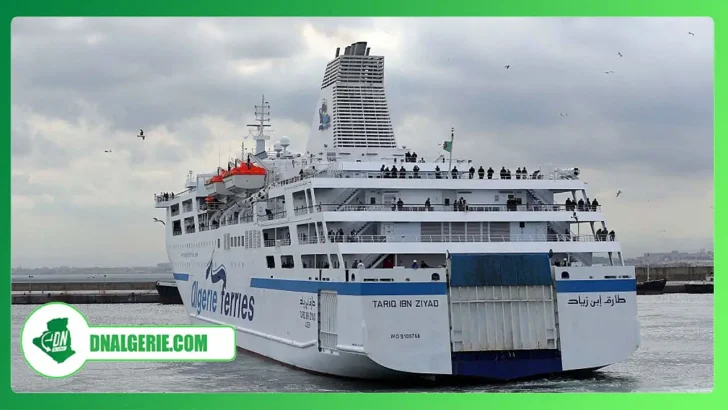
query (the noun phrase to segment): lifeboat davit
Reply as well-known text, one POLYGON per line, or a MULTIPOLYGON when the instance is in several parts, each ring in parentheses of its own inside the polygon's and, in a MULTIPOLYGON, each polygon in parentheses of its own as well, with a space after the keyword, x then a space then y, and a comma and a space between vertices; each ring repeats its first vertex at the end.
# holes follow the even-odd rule
POLYGON ((228 195, 231 193, 226 189, 225 184, 223 179, 226 173, 223 169, 219 169, 218 175, 216 175, 209 179, 205 184, 209 191, 213 192, 220 195, 228 195))
POLYGON ((245 162, 232 169, 223 176, 224 185, 226 189, 236 192, 247 190, 258 190, 264 187, 265 185, 266 170, 261 167, 245 162))

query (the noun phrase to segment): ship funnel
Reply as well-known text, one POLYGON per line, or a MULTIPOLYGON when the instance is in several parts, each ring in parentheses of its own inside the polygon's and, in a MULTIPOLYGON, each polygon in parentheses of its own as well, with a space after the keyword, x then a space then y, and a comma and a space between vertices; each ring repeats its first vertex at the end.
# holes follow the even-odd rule
POLYGON ((336 53, 335 57, 338 57, 340 53, 340 47, 337 47, 336 49, 336 53))
POLYGON ((352 53, 350 54, 357 55, 365 55, 366 50, 367 42, 356 42, 358 43, 354 43, 349 47, 351 47, 352 53))

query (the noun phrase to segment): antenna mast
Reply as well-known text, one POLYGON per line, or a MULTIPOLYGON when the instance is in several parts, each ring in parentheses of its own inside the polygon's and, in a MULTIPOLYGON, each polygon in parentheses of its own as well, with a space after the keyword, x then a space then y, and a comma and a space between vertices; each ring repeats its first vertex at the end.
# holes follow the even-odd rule
POLYGON ((450 142, 449 159, 449 170, 448 172, 452 170, 452 154, 454 138, 454 128, 455 127, 451 128, 451 138, 450 142))
POLYGON ((270 139, 270 135, 265 132, 265 128, 271 127, 270 120, 270 104, 265 99, 264 95, 262 94, 261 105, 255 105, 255 116, 257 124, 248 124, 247 127, 255 127, 256 134, 251 129, 251 134, 256 142, 255 155, 256 155, 266 151, 265 145, 266 141, 270 139))

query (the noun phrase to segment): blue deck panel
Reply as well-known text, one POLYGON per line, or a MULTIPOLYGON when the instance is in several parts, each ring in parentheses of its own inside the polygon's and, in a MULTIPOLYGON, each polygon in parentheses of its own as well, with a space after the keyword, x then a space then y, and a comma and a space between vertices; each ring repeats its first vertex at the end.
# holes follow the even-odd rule
POLYGON ((452 287, 481 286, 551 286, 553 282, 549 257, 546 253, 525 253, 521 254, 451 254, 451 277, 450 282, 452 287))

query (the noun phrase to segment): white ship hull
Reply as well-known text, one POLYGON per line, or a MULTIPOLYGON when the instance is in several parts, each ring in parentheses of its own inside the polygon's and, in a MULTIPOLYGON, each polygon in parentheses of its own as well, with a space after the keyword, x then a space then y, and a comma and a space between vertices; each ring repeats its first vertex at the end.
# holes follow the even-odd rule
POLYGON ((222 182, 204 185, 215 174, 190 175, 184 193, 156 198, 156 207, 165 209, 167 250, 182 300, 192 323, 233 325, 237 330, 238 347, 293 367, 335 376, 376 379, 423 377, 473 377, 508 380, 603 367, 628 359, 639 346, 634 267, 625 266, 619 243, 607 228, 600 205, 590 199, 578 168, 539 167, 535 172, 501 170, 465 169, 468 159, 455 162, 464 169, 448 169, 444 157, 427 162, 396 145, 383 86, 383 56, 371 56, 365 43, 355 43, 327 65, 305 155, 286 151, 291 141, 286 137, 265 152, 268 105, 264 97, 257 109, 256 155, 232 160, 229 165, 250 161, 265 169, 265 176, 228 177, 222 182), (218 194, 214 204, 205 204, 210 191, 218 194), (595 264, 597 255, 607 261, 605 266, 595 264))
MULTIPOLYGON (((511 295, 532 291, 531 301, 513 302, 480 312, 480 320, 469 310, 479 304, 473 300, 467 312, 449 301, 458 290, 446 282, 366 283, 362 279, 381 270, 348 269, 355 282, 317 280, 319 269, 280 269, 266 278, 254 272, 271 271, 258 263, 253 251, 224 252, 218 251, 216 239, 220 234, 242 232, 253 225, 238 225, 196 235, 202 247, 169 252, 173 266, 190 266, 175 269, 175 278, 191 324, 232 324, 237 330, 237 345, 242 349, 300 369, 335 376, 370 379, 386 379, 419 376, 466 376, 506 380, 578 370, 599 368, 627 359, 639 345, 634 270, 630 267, 570 268, 570 282, 560 280, 545 293, 533 286, 511 287, 511 295), (462 321, 473 321, 468 325, 484 334, 470 338, 470 348, 452 351, 464 334, 450 331, 451 319, 454 328, 463 328, 462 321), (338 290, 333 314, 322 313, 320 290, 338 290), (326 320, 336 322, 330 332, 336 336, 334 342, 325 341, 326 320), (496 324, 507 327, 506 332, 485 328, 496 324), (581 298, 589 299, 586 305, 569 303, 581 298), (563 293, 558 284, 573 286, 563 293), (544 344, 528 350, 527 343, 544 344), (600 307, 588 306, 601 298, 600 307), (205 275, 212 259, 212 270, 205 275)), ((433 272, 445 277, 445 269, 421 269, 417 273, 427 280, 433 272)), ((477 288, 482 292, 494 292, 498 286, 477 288)), ((344 269, 332 271, 328 276, 346 275, 344 269)))

